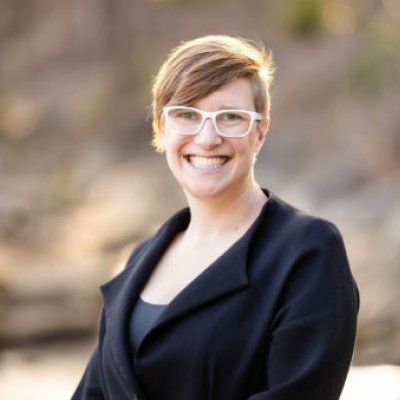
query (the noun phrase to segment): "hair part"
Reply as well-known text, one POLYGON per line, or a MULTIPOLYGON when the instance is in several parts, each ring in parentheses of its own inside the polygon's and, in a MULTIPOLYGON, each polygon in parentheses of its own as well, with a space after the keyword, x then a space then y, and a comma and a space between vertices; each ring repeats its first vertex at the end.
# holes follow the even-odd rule
POLYGON ((265 50, 263 46, 252 41, 240 38, 222 35, 209 35, 182 43, 173 49, 155 77, 152 90, 153 99, 151 108, 152 114, 153 138, 152 143, 158 152, 164 150, 161 138, 162 134, 162 111, 164 106, 168 104, 177 105, 191 105, 223 86, 239 78, 248 78, 253 92, 255 110, 269 119, 270 109, 270 88, 273 78, 274 67, 271 53, 265 50))

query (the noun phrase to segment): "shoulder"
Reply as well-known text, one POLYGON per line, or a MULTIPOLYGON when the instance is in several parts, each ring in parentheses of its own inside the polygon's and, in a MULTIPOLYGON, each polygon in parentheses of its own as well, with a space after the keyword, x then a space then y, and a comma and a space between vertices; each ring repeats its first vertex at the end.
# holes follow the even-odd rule
POLYGON ((335 224, 330 221, 303 211, 282 200, 275 195, 271 195, 269 200, 270 204, 261 216, 259 224, 251 241, 250 250, 256 265, 264 273, 274 272, 281 279, 285 279, 295 273, 303 276, 306 280, 311 276, 325 276, 326 278, 343 274, 349 276, 350 270, 346 250, 342 236, 335 224))
POLYGON ((135 246, 130 255, 126 263, 125 268, 126 269, 127 269, 131 268, 140 257, 143 252, 145 251, 146 247, 151 240, 151 238, 147 238, 142 240, 135 246))
POLYGON ((262 245, 257 248, 257 258, 259 265, 264 266, 264 273, 270 278, 275 277, 274 283, 285 293, 285 299, 292 299, 300 296, 313 302, 324 304, 336 304, 339 297, 356 311, 359 303, 358 290, 351 272, 344 243, 340 232, 336 225, 331 221, 303 212, 273 195, 274 209, 269 218, 264 221, 262 245))
POLYGON ((341 233, 336 225, 327 219, 316 216, 301 210, 283 200, 273 193, 268 201, 271 203, 269 212, 264 215, 261 227, 261 231, 268 231, 269 240, 272 240, 290 247, 294 245, 304 248, 315 246, 331 245, 336 246, 343 246, 343 241, 341 233))
POLYGON ((130 269, 135 265, 142 255, 146 253, 147 249, 151 248, 154 243, 167 243, 171 241, 173 237, 175 237, 177 233, 185 229, 189 223, 190 219, 190 212, 188 208, 184 208, 171 215, 166 221, 162 223, 153 235, 149 237, 144 239, 137 244, 133 250, 126 264, 125 269, 130 269))

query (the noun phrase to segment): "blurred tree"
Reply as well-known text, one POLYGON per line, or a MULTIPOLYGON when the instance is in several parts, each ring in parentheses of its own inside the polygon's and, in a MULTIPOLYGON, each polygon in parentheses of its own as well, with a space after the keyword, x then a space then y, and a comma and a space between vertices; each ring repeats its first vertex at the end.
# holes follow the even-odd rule
POLYGON ((283 8, 283 16, 285 24, 287 25, 290 31, 299 36, 311 36, 321 31, 323 27, 323 1, 317 0, 285 0, 282 2, 283 8))
POLYGON ((352 84, 354 89, 364 95, 375 95, 380 93, 387 85, 391 85, 398 80, 398 70, 400 67, 400 41, 398 35, 398 30, 385 23, 383 24, 377 23, 370 26, 368 30, 364 33, 363 39, 353 55, 353 62, 351 70, 352 84))

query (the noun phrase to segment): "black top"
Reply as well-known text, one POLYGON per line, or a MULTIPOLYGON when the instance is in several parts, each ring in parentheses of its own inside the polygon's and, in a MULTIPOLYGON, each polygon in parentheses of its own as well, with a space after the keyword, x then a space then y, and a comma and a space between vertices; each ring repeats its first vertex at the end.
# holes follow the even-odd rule
POLYGON ((131 347, 133 353, 142 339, 150 329, 159 316, 166 307, 166 305, 162 304, 155 304, 144 301, 141 297, 139 297, 133 309, 130 321, 129 332, 129 339, 131 347))
POLYGON ((357 288, 350 271, 342 238, 336 227, 328 221, 305 214, 271 194, 260 215, 249 231, 211 265, 200 274, 171 301, 140 342, 132 358, 128 336, 128 327, 135 302, 157 264, 176 235, 190 224, 190 210, 186 208, 173 216, 150 238, 136 248, 123 272, 102 287, 104 306, 100 325, 99 342, 72 400, 304 400, 338 400, 350 365, 354 344, 359 303, 357 288))

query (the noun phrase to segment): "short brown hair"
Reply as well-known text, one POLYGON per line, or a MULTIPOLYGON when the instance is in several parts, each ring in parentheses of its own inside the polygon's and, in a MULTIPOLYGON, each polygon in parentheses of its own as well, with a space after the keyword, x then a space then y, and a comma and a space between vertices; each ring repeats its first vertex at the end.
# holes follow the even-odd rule
POLYGON ((152 104, 153 145, 160 153, 164 150, 161 139, 162 131, 162 111, 164 106, 168 104, 185 105, 191 105, 224 85, 229 83, 238 78, 243 77, 249 79, 253 90, 255 110, 269 118, 270 108, 270 95, 269 91, 274 69, 271 53, 266 51, 263 46, 251 41, 241 38, 222 35, 208 35, 187 42, 183 42, 171 51, 170 55, 161 67, 155 78, 152 90, 153 99, 152 104))

